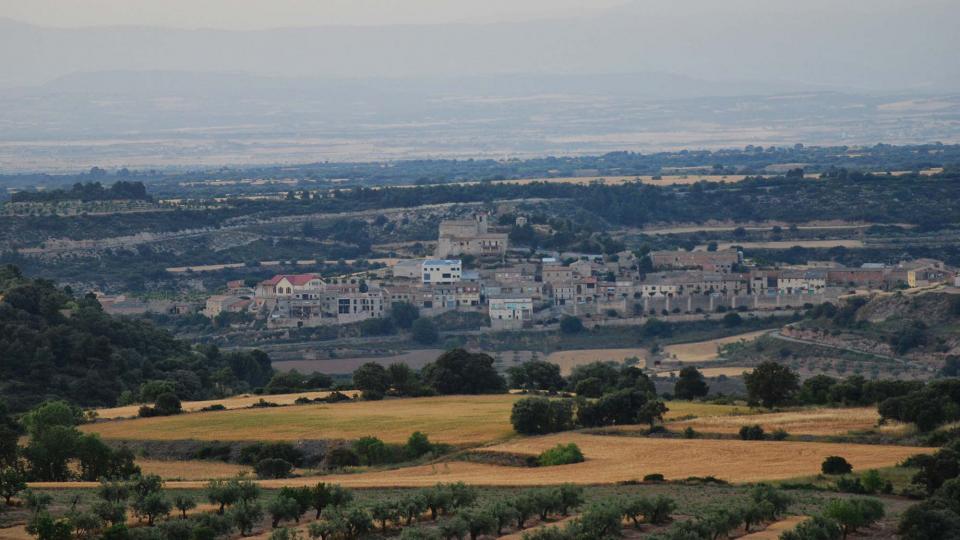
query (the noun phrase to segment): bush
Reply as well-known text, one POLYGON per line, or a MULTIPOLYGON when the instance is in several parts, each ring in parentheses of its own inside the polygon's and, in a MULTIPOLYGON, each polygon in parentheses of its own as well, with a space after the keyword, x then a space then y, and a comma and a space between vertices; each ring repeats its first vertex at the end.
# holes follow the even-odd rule
POLYGON ((294 467, 292 463, 280 458, 267 458, 257 462, 254 466, 254 470, 259 478, 285 478, 289 477, 294 467))
POLYGON ((340 469, 348 467, 360 466, 360 459, 356 452, 347 447, 338 447, 331 450, 327 456, 326 463, 327 468, 332 469, 340 469))
POLYGON ((837 522, 840 525, 844 539, 851 533, 855 532, 862 527, 868 527, 883 517, 885 513, 883 503, 876 499, 836 499, 829 502, 824 511, 824 516, 837 522))
MULTIPOLYGON (((937 499, 932 499, 909 507, 902 515, 899 523, 897 532, 902 540, 927 540, 939 538, 960 538, 960 516, 952 510, 947 502, 937 499)), ((807 540, 799 538, 794 540, 807 540)))
POLYGON ((431 320, 423 318, 417 318, 412 324, 411 328, 413 340, 420 344, 427 345, 433 344, 437 342, 439 338, 439 334, 434 323, 431 320))
POLYGON ((584 330, 583 322, 578 317, 568 316, 564 316, 560 322, 560 329, 563 334, 576 334, 584 330))
POLYGON ((541 453, 538 458, 538 464, 541 466, 553 466, 584 462, 584 457, 578 446, 574 443, 570 443, 566 445, 560 444, 541 453))
POLYGON ((781 441, 785 440, 789 437, 789 433, 785 430, 780 428, 776 430, 771 434, 771 439, 777 441, 781 441))
POLYGON ((253 465, 263 460, 270 458, 282 459, 289 462, 295 466, 302 466, 304 457, 303 452, 289 443, 283 442, 267 443, 259 442, 245 446, 240 450, 239 461, 242 464, 253 465))
POLYGON ((822 473, 828 475, 842 475, 851 473, 853 469, 851 464, 844 458, 839 456, 829 456, 822 462, 821 469, 822 473))
POLYGON ((182 406, 180 401, 176 394, 170 392, 166 392, 158 396, 153 407, 145 406, 139 407, 138 414, 141 417, 152 417, 174 415, 182 413, 182 406))
POLYGON ((664 482, 665 478, 663 474, 657 473, 652 473, 644 476, 643 479, 644 482, 657 483, 664 482))
POLYGON ((842 532, 840 526, 834 521, 828 518, 821 516, 815 516, 812 518, 804 521, 797 525, 793 530, 785 532, 780 536, 780 540, 840 540, 842 532))
POLYGON ((764 440, 764 432, 763 428, 759 425, 750 425, 748 426, 742 426, 739 431, 739 435, 742 440, 764 440))

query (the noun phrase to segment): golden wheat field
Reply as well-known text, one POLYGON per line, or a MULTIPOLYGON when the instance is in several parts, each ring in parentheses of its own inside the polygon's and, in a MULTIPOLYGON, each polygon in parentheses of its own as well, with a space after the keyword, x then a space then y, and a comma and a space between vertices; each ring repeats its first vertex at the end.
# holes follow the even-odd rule
POLYGON ((414 430, 426 433, 435 441, 452 443, 476 443, 504 438, 512 435, 509 417, 512 405, 518 397, 510 394, 480 396, 457 396, 318 404, 194 413, 175 416, 112 421, 85 425, 83 429, 109 439, 169 440, 173 439, 291 441, 307 439, 353 439, 374 434, 386 442, 404 442, 414 430))
MULTIPOLYGON (((524 396, 516 394, 478 396, 452 396, 289 406, 272 408, 244 409, 186 414, 175 416, 118 420, 83 425, 83 431, 97 433, 108 439, 151 440, 173 440, 184 439, 229 441, 234 440, 289 441, 317 439, 353 439, 372 434, 387 442, 404 442, 413 431, 422 431, 435 441, 453 444, 474 444, 505 439, 514 435, 509 419, 513 403, 524 396)), ((706 415, 737 414, 742 410, 734 406, 676 402, 670 402, 667 418, 706 415)))
POLYGON ((741 426, 759 424, 767 433, 781 428, 791 434, 798 435, 830 436, 874 429, 891 434, 901 434, 910 428, 907 424, 893 423, 878 427, 877 422, 881 419, 876 408, 863 407, 843 409, 818 409, 784 412, 757 414, 749 417, 723 416, 701 417, 693 419, 673 422, 669 425, 669 429, 677 431, 690 427, 699 432, 728 434, 737 433, 741 426))
POLYGON ((252 469, 247 466, 217 461, 185 460, 181 461, 142 459, 137 459, 136 463, 141 469, 144 474, 155 474, 167 480, 205 480, 221 478, 230 478, 242 474, 252 473, 252 469))
MULTIPOLYGON (((280 405, 292 405, 299 397, 305 397, 309 399, 324 398, 330 395, 330 391, 318 391, 314 392, 304 392, 287 394, 265 395, 259 395, 247 394, 220 399, 197 401, 182 401, 182 407, 185 412, 196 412, 206 407, 217 404, 222 405, 228 409, 239 409, 249 407, 262 399, 280 405)), ((103 419, 132 418, 137 417, 140 404, 134 405, 100 409, 96 409, 97 417, 103 419)), ((352 397, 358 393, 347 390, 346 394, 352 397)))
POLYGON ((577 366, 599 361, 606 362, 621 362, 628 358, 635 358, 639 359, 637 367, 644 367, 650 354, 649 349, 639 348, 626 348, 622 349, 591 349, 556 351, 551 353, 546 357, 546 361, 559 365, 561 369, 561 373, 566 376, 577 366))
MULTIPOLYGON (((797 442, 684 439, 659 439, 565 433, 540 437, 516 439, 486 449, 534 455, 558 444, 577 443, 587 459, 583 463, 545 468, 518 468, 468 462, 447 462, 386 471, 326 476, 324 480, 354 487, 398 487, 431 485, 437 482, 463 481, 469 484, 514 486, 529 485, 547 485, 568 482, 583 484, 602 484, 641 479, 647 474, 659 473, 670 479, 712 475, 731 482, 746 482, 784 479, 818 473, 823 459, 830 455, 842 455, 858 470, 891 466, 910 456, 932 450, 917 447, 797 442)), ((289 482, 311 483, 316 479, 303 478, 284 481, 264 481, 264 487, 276 487, 289 482)))
MULTIPOLYGON (((737 377, 742 376, 744 372, 751 372, 753 368, 740 366, 729 366, 727 367, 705 368, 699 370, 704 377, 717 377, 721 376, 732 377, 737 377)), ((674 377, 679 375, 679 371, 677 370, 657 372, 658 377, 674 377)))
POLYGON ((721 346, 742 341, 746 342, 752 341, 768 332, 764 330, 757 331, 710 340, 698 342, 669 345, 664 348, 664 352, 669 360, 687 363, 698 362, 706 362, 714 360, 718 358, 718 353, 721 346))

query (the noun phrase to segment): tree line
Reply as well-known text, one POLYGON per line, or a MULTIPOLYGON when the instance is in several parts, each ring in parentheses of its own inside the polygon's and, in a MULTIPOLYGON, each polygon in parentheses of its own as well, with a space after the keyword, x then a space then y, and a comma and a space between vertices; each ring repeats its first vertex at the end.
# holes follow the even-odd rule
POLYGON ((268 383, 273 374, 269 357, 259 350, 224 352, 211 345, 192 346, 173 337, 170 333, 142 320, 113 317, 105 313, 93 294, 77 297, 68 288, 60 289, 47 280, 25 278, 16 267, 0 267, 0 390, 12 411, 25 411, 46 400, 63 399, 80 406, 91 407, 153 401, 158 396, 157 387, 164 387, 181 399, 208 399, 252 390, 268 383))

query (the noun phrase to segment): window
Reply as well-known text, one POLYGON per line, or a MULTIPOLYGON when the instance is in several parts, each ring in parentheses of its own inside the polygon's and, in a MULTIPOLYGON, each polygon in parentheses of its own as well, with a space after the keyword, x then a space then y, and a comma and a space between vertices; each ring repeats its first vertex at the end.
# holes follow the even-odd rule
POLYGON ((351 311, 351 303, 349 299, 338 299, 338 314, 349 314, 351 311))

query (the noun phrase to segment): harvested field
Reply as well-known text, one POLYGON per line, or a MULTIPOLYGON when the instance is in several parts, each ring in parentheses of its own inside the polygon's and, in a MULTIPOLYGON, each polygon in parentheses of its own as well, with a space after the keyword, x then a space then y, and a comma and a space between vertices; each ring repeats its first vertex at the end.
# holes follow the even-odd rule
POLYGON ((559 365, 564 376, 568 375, 576 366, 599 361, 607 362, 611 361, 619 363, 628 358, 635 357, 641 361, 636 366, 643 368, 646 364, 646 360, 649 359, 650 353, 648 349, 640 348, 627 348, 625 349, 590 349, 557 351, 550 354, 546 357, 546 361, 559 365))
MULTIPOLYGON (((436 483, 461 481, 477 486, 523 486, 554 485, 567 482, 582 484, 610 484, 641 479, 647 474, 660 473, 668 479, 682 479, 692 476, 712 476, 735 483, 788 479, 819 474, 822 459, 830 455, 842 455, 858 470, 889 467, 912 455, 933 452, 935 448, 810 442, 689 439, 663 439, 563 433, 548 436, 516 439, 487 448, 494 451, 514 452, 535 455, 560 443, 576 443, 585 454, 586 462, 546 468, 522 468, 453 461, 392 470, 259 481, 267 489, 288 486, 314 485, 319 481, 338 483, 346 487, 366 488, 425 487, 436 483)), ((70 488, 97 487, 94 482, 69 482, 65 483, 32 483, 34 488, 70 488)), ((202 481, 170 481, 165 486, 171 489, 202 489, 206 483, 202 481)))
MULTIPOLYGON (((453 444, 475 444, 508 438, 514 435, 509 419, 513 403, 524 396, 516 394, 478 396, 452 396, 306 405, 272 408, 244 409, 95 423, 82 426, 83 431, 98 433, 106 439, 145 440, 162 440, 281 441, 336 439, 354 439, 368 435, 375 435, 387 442, 404 442, 413 431, 422 431, 435 441, 453 444)), ((671 401, 668 418, 695 415, 712 415, 733 414, 740 409, 733 406, 671 401)))
POLYGON ((143 474, 156 474, 167 480, 205 480, 221 478, 230 478, 242 473, 252 473, 252 469, 247 466, 217 461, 203 461, 199 460, 183 461, 176 461, 137 459, 137 464, 141 467, 143 474))
POLYGON ((698 342, 670 345, 664 347, 664 352, 670 360, 687 363, 696 362, 707 362, 717 359, 719 348, 723 345, 744 341, 751 341, 769 332, 767 330, 757 331, 710 340, 698 342))
MULTIPOLYGON (((843 455, 858 470, 891 466, 914 454, 928 452, 932 449, 897 446, 765 441, 658 439, 564 433, 540 437, 516 439, 487 449, 495 451, 514 452, 535 455, 560 443, 576 443, 585 454, 586 462, 547 468, 518 468, 463 462, 448 462, 389 471, 327 476, 324 480, 354 487, 384 487, 425 486, 440 482, 464 481, 469 484, 514 486, 527 485, 548 485, 566 482, 585 484, 604 484, 640 479, 646 474, 659 473, 670 479, 712 475, 732 482, 746 482, 783 479, 818 473, 824 458, 830 455, 843 455)), ((316 479, 293 479, 288 481, 309 483, 316 479)), ((272 486, 276 481, 265 481, 264 486, 272 486)))
MULTIPOLYGON (((732 377, 737 377, 742 376, 744 372, 751 372, 753 368, 740 366, 732 366, 730 367, 704 368, 699 370, 704 377, 717 377, 721 376, 732 377)), ((677 369, 672 371, 660 372, 656 373, 658 377, 675 377, 679 375, 679 371, 677 369)))
POLYGON ((353 439, 368 435, 375 435, 388 442, 404 442, 414 430, 427 433, 433 440, 450 443, 476 443, 500 439, 512 435, 509 417, 512 405, 518 396, 505 394, 485 396, 459 396, 303 405, 299 406, 221 411, 98 423, 83 426, 84 431, 95 432, 108 439, 170 440, 174 439, 292 441, 306 439, 353 439))
POLYGON ((279 371, 287 371, 295 369, 303 373, 310 373, 317 372, 330 374, 351 373, 365 363, 374 362, 386 366, 393 363, 403 363, 415 369, 420 369, 426 364, 437 359, 444 351, 440 349, 421 349, 407 352, 399 355, 378 357, 339 358, 322 360, 300 360, 278 361, 272 362, 272 366, 279 371))
MULTIPOLYGON (((293 405, 296 399, 303 397, 310 399, 323 398, 328 396, 332 393, 328 391, 318 391, 314 392, 304 392, 287 394, 261 395, 246 394, 222 399, 197 401, 189 401, 181 402, 184 412, 196 412, 206 407, 216 404, 222 405, 228 409, 241 409, 249 407, 262 399, 266 401, 282 405, 293 405)), ((95 410, 100 419, 136 418, 141 404, 95 410)), ((347 391, 346 395, 355 395, 358 393, 347 391)))
POLYGON ((668 428, 677 431, 690 427, 699 432, 729 434, 737 433, 743 425, 760 424, 766 432, 782 429, 793 435, 804 435, 823 436, 842 435, 852 432, 875 429, 892 434, 898 434, 909 428, 905 425, 896 423, 876 428, 880 417, 875 407, 841 409, 815 409, 796 411, 758 414, 748 417, 725 416, 703 417, 670 423, 668 428))

